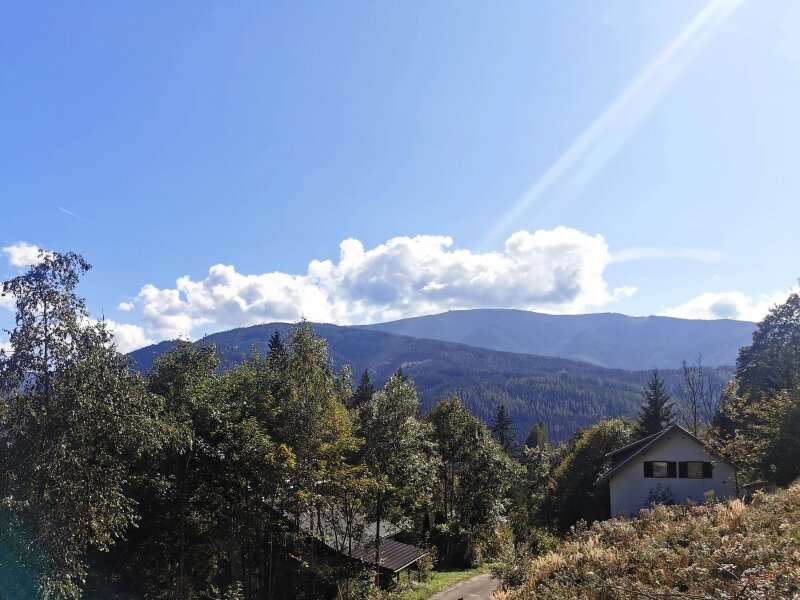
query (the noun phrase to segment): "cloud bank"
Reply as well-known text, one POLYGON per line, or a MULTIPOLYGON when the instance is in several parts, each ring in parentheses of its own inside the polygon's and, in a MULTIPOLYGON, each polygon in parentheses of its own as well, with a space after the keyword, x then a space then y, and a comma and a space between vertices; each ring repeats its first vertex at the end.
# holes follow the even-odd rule
POLYGON ((507 238, 502 252, 477 253, 456 247, 451 237, 423 235, 393 238, 369 250, 356 238, 342 241, 338 260, 312 260, 304 274, 277 272, 242 274, 232 265, 213 265, 205 278, 196 281, 187 276, 178 278, 173 288, 159 288, 151 284, 144 285, 133 302, 149 335, 159 338, 192 337, 219 330, 277 320, 292 321, 300 318, 342 324, 367 323, 464 308, 496 307, 565 312, 580 312, 632 294, 633 288, 608 289, 603 273, 612 259, 604 238, 562 226, 549 230, 519 231, 507 238))
POLYGON ((778 292, 756 296, 751 296, 739 291, 715 292, 709 292, 698 295, 681 305, 666 309, 662 314, 671 317, 694 319, 733 319, 757 322, 763 319, 771 307, 785 301, 791 292, 797 292, 800 288, 796 287, 786 292, 778 292))
MULTIPOLYGON (((137 295, 118 304, 118 310, 129 314, 136 324, 105 320, 121 352, 127 352, 160 340, 180 337, 194 339, 208 333, 273 321, 295 321, 301 318, 340 324, 369 323, 460 309, 497 307, 564 313, 588 312, 634 294, 635 287, 609 288, 604 274, 610 263, 665 258, 711 261, 718 259, 713 252, 632 248, 612 255, 604 238, 564 226, 546 230, 519 231, 508 237, 502 251, 477 252, 457 247, 451 237, 428 235, 396 237, 367 250, 358 239, 342 240, 337 260, 312 260, 304 273, 271 272, 246 274, 231 265, 215 264, 201 280, 180 276, 173 287, 160 288, 149 283, 141 287, 137 295)), ((771 306, 786 299, 787 292, 752 297, 738 291, 702 293, 683 304, 665 309, 661 314, 681 318, 761 320, 771 306)), ((12 266, 20 268, 37 262, 40 247, 21 241, 1 249, 12 266)), ((0 297, 0 308, 14 309, 13 299, 0 297)))

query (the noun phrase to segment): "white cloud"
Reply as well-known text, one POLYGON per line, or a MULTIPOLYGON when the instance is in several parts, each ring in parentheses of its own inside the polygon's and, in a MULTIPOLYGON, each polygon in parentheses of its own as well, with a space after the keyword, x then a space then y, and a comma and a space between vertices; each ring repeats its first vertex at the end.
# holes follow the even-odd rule
POLYGON ((40 260, 40 253, 41 249, 38 246, 22 241, 11 245, 3 247, 2 251, 6 256, 9 263, 12 267, 23 268, 37 264, 40 260))
POLYGON ((666 316, 694 319, 735 319, 756 322, 762 320, 770 308, 785 301, 791 291, 797 291, 797 287, 789 292, 778 292, 770 294, 763 294, 756 297, 750 296, 739 291, 717 292, 708 292, 701 294, 678 306, 666 309, 662 314, 666 316))
POLYGON ((242 274, 233 265, 213 265, 204 279, 196 281, 187 276, 177 279, 175 287, 162 289, 147 283, 136 298, 146 330, 153 336, 164 338, 195 335, 274 320, 292 321, 299 318, 343 324, 374 322, 461 308, 500 307, 576 313, 633 294, 634 288, 624 287, 609 291, 603 273, 611 258, 605 239, 562 226, 551 230, 520 231, 507 238, 503 252, 476 253, 455 247, 450 236, 397 237, 368 250, 355 238, 342 241, 338 261, 312 260, 304 274, 281 273, 242 274))
POLYGON ((0 341, 0 351, 4 351, 7 355, 11 353, 12 349, 12 347, 9 341, 7 340, 4 340, 0 341))
MULTIPOLYGON (((125 353, 152 344, 155 340, 149 338, 143 327, 138 325, 121 323, 109 319, 105 319, 101 322, 106 326, 107 331, 112 334, 118 351, 125 353)), ((97 325, 100 321, 91 317, 83 320, 83 324, 87 326, 92 326, 97 325)))
POLYGON ((133 302, 120 302, 117 307, 119 311, 125 312, 129 312, 133 310, 135 306, 133 302))
POLYGON ((153 343, 156 341, 148 337, 145 331, 141 326, 129 324, 118 323, 112 320, 107 319, 105 322, 109 330, 112 334, 118 350, 124 354, 131 351, 153 343))

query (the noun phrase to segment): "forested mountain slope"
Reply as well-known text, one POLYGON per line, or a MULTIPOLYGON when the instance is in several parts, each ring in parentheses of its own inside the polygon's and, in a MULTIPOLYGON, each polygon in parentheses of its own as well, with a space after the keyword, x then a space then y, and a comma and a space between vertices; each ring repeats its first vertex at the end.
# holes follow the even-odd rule
POLYGON ((654 316, 636 317, 610 313, 577 315, 552 315, 519 310, 497 309, 477 309, 456 311, 365 326, 363 328, 391 333, 467 344, 496 350, 553 356, 589 362, 606 367, 630 369, 679 368, 683 360, 691 362, 701 355, 706 366, 733 365, 739 348, 750 344, 755 323, 731 320, 693 320, 654 316))
MULTIPOLYGON (((495 351, 466 345, 390 334, 378 331, 316 323, 313 328, 327 340, 336 366, 351 364, 356 379, 366 368, 376 385, 381 385, 399 367, 416 382, 424 412, 442 398, 456 393, 474 415, 489 421, 498 404, 506 404, 519 435, 523 435, 537 421, 542 420, 547 424, 554 439, 563 440, 579 428, 606 417, 637 414, 642 401, 641 390, 649 372, 607 369, 590 364, 558 358, 495 351)), ((274 323, 216 333, 197 342, 216 345, 223 367, 230 367, 244 360, 254 349, 265 353, 270 335, 276 330, 286 337, 292 325, 284 323, 274 323)), ((138 369, 148 371, 155 357, 171 348, 175 342, 164 342, 135 351, 130 356, 138 369)), ((667 382, 677 386, 678 372, 664 371, 667 382)), ((716 370, 719 377, 727 377, 728 370, 716 370)))

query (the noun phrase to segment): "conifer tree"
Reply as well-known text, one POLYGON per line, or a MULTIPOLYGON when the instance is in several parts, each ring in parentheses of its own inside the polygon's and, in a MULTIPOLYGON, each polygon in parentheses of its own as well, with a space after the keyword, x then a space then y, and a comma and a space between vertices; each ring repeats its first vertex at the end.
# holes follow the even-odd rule
POLYGON ((368 371, 366 368, 362 375, 359 385, 351 397, 349 403, 349 408, 358 408, 370 401, 375 391, 375 389, 370 379, 368 371))
POLYGON ((267 357, 269 366, 277 373, 281 373, 285 371, 288 366, 289 360, 289 356, 279 332, 275 330, 270 338, 268 345, 268 352, 267 357))
POLYGON ((505 452, 510 453, 514 450, 515 444, 515 433, 512 420, 505 405, 502 404, 497 407, 495 415, 494 421, 491 427, 491 431, 492 435, 505 452))
POLYGON ((643 391, 645 402, 641 410, 635 432, 637 437, 642 438, 659 432, 674 423, 673 404, 664 384, 664 381, 655 370, 650 380, 643 391))

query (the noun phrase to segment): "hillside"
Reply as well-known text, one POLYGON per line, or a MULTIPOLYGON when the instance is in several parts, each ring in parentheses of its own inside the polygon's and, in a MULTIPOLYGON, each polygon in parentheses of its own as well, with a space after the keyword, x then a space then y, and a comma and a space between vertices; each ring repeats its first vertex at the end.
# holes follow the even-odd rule
POLYGON ((498 592, 496 600, 563 600, 578 598, 588 600, 681 599, 694 600, 723 598, 760 599, 797 598, 800 591, 800 483, 774 494, 757 495, 750 506, 739 500, 697 507, 660 507, 642 512, 640 519, 601 522, 567 540, 555 551, 529 560, 521 559, 505 571, 506 581, 515 585, 507 592, 498 592))
POLYGON ((501 309, 481 309, 456 311, 377 324, 362 327, 370 330, 460 343, 503 351, 553 356, 583 361, 606 367, 638 370, 657 368, 679 368, 683 360, 694 361, 701 354, 705 364, 712 366, 733 365, 740 347, 749 344, 755 327, 754 323, 731 320, 692 320, 653 316, 633 317, 620 314, 551 315, 526 311, 501 309))
MULTIPOLYGON (((313 328, 328 341, 332 358, 337 367, 346 363, 352 365, 356 379, 365 368, 379 386, 400 367, 416 382, 424 411, 428 410, 436 401, 450 394, 458 394, 472 413, 485 420, 490 420, 497 405, 503 402, 509 410, 518 433, 522 435, 538 420, 546 421, 555 440, 563 440, 579 428, 606 417, 637 414, 641 401, 641 388, 649 372, 607 369, 590 364, 558 358, 495 351, 466 345, 390 334, 378 331, 316 323, 313 328)), ((224 369, 240 363, 255 349, 265 353, 269 336, 276 330, 285 336, 292 325, 284 323, 273 323, 217 333, 202 339, 197 343, 216 344, 224 369)), ((130 356, 139 370, 147 371, 157 355, 170 349, 175 342, 163 342, 133 352, 130 356)), ((664 371, 667 382, 677 383, 677 372, 664 371)), ((727 370, 719 370, 719 377, 727 376, 727 370)))

